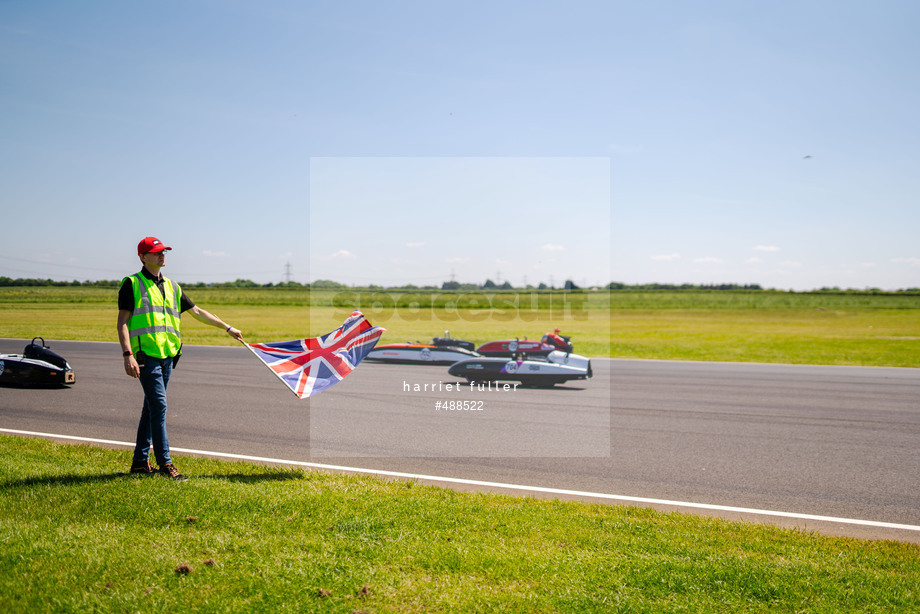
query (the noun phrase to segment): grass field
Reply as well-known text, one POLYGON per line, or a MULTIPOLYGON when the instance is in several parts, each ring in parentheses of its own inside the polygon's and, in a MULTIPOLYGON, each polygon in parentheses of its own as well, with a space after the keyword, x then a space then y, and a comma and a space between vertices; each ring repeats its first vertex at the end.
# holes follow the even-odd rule
POLYGON ((41 612, 715 612, 920 612, 920 546, 893 542, 869 542, 642 509, 450 491, 414 483, 271 468, 197 458, 177 458, 177 465, 192 478, 180 484, 161 477, 125 476, 125 452, 0 435, 0 611, 11 614, 41 612))
MULTIPOLYGON (((687 292, 683 291, 552 292, 456 293, 433 291, 308 291, 288 288, 193 288, 188 292, 198 304, 243 330, 249 341, 274 341, 322 334, 339 325, 353 308, 360 308, 374 324, 388 328, 383 342, 427 340, 448 330, 452 336, 481 343, 502 338, 536 338, 557 327, 573 338, 577 353, 600 357, 875 366, 920 367, 920 294, 793 293, 766 291, 687 292)), ((115 290, 102 288, 0 288, 0 336, 27 339, 37 334, 49 339, 114 341, 115 290)), ((217 329, 206 327, 188 318, 183 333, 185 343, 230 345, 236 343, 217 329)))
POLYGON ((789 309, 758 311, 726 310, 721 312, 676 310, 656 312, 616 311, 611 314, 611 356, 631 358, 806 364, 920 367, 920 310, 898 310, 806 311, 789 309))

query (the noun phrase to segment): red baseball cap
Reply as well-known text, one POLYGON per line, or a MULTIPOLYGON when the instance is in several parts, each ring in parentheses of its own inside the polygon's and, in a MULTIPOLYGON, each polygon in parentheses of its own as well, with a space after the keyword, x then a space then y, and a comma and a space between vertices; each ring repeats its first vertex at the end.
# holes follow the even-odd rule
POLYGON ((141 255, 148 253, 158 253, 165 250, 170 250, 173 248, 163 245, 160 240, 154 237, 146 237, 138 243, 138 254, 141 255))

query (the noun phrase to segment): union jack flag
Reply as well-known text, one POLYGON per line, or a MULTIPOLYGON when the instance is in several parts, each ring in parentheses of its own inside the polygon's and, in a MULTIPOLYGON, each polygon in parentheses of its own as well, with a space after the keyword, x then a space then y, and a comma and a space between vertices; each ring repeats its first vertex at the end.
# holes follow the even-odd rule
POLYGON ((374 347, 385 329, 372 326, 360 311, 354 311, 340 327, 320 337, 270 343, 246 344, 253 353, 267 366, 301 399, 323 391, 345 378, 364 358, 374 347))

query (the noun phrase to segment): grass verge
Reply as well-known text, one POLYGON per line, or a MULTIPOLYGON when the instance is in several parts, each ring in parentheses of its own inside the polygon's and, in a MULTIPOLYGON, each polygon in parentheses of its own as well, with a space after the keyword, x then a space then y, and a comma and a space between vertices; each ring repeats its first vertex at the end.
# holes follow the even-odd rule
POLYGON ((124 476, 128 459, 126 452, 0 435, 0 612, 169 611, 480 612, 484 611, 727 612, 831 612, 848 611, 903 612, 920 610, 920 546, 893 542, 869 542, 642 509, 458 492, 401 481, 286 470, 197 458, 178 458, 177 465, 192 479, 179 484, 161 477, 124 476))
POLYGON ((767 311, 735 310, 703 310, 615 311, 611 313, 611 356, 625 358, 797 364, 920 367, 920 310, 893 310, 859 309, 844 311, 826 311, 791 309, 772 309, 767 311))

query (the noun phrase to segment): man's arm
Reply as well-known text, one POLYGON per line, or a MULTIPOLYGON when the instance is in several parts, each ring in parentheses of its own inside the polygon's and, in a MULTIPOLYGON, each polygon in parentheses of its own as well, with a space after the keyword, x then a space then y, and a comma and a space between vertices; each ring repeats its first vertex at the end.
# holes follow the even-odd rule
POLYGON ((127 375, 134 378, 139 378, 140 368, 132 352, 128 323, 129 320, 132 315, 132 311, 120 309, 117 318, 117 332, 120 345, 123 353, 130 353, 124 359, 124 368, 127 375))
POLYGON ((243 339, 241 331, 226 324, 223 320, 201 308, 196 305, 187 311, 197 320, 205 324, 225 329, 229 335, 242 342, 243 339))

